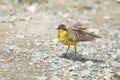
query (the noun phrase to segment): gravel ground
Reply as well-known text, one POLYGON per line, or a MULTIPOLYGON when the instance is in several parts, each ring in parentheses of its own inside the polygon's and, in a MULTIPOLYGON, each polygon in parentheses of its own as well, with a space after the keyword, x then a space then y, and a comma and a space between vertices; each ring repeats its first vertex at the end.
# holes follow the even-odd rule
POLYGON ((25 0, 1 0, 0 3, 0 80, 120 80, 120 9, 119 11, 120 5, 120 0, 40 0, 39 2, 35 2, 38 0, 29 0, 31 1, 25 0), (74 54, 74 47, 71 46, 71 48, 66 56, 64 56, 66 51, 67 47, 60 43, 57 38, 57 31, 56 29, 59 24, 63 23, 67 25, 71 24, 77 22, 81 22, 84 27, 88 28, 88 31, 93 32, 98 35, 103 37, 90 42, 80 42, 77 46, 77 52, 79 53, 74 54))

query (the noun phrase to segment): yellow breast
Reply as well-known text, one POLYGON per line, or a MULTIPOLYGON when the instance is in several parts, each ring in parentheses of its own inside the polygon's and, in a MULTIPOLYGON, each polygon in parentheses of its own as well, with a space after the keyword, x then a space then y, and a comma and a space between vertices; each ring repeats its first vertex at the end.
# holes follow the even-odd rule
POLYGON ((65 35, 67 34, 67 31, 63 30, 59 30, 58 33, 58 37, 59 41, 63 43, 65 45, 75 45, 75 44, 79 42, 77 41, 73 41, 68 39, 68 37, 67 39, 65 35))

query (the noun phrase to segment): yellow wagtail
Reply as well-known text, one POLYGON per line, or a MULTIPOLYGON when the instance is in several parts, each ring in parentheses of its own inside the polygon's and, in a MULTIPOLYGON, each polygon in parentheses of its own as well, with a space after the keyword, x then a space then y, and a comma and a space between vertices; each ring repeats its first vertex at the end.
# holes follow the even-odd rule
POLYGON ((83 31, 87 28, 82 28, 82 27, 81 23, 77 23, 72 26, 68 28, 67 29, 66 25, 62 24, 59 25, 57 29, 58 31, 58 37, 59 41, 63 43, 63 44, 68 46, 66 53, 67 53, 70 47, 70 45, 74 45, 75 47, 75 54, 76 52, 76 44, 81 41, 91 41, 95 39, 96 38, 101 38, 99 36, 92 34, 94 33, 90 33, 83 31))

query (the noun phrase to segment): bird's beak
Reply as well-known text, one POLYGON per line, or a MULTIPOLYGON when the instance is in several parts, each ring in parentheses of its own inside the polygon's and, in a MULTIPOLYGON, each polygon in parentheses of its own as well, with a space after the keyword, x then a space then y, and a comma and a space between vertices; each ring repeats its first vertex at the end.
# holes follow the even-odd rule
POLYGON ((59 30, 59 27, 56 29, 59 30))

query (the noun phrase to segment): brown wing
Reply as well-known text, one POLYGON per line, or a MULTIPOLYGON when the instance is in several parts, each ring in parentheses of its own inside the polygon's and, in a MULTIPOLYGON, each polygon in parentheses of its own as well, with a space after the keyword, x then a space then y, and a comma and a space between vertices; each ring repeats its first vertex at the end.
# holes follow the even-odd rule
MULTIPOLYGON (((69 26, 71 27, 68 27, 67 31, 68 29, 66 36, 65 34, 66 38, 67 38, 74 41, 78 41, 78 35, 77 33, 80 31, 85 30, 87 28, 83 28, 81 23, 76 23, 72 25, 69 26)), ((84 36, 82 35, 80 35, 79 33, 80 36, 84 36)))
POLYGON ((68 31, 66 35, 65 36, 69 39, 75 41, 91 41, 95 39, 96 38, 101 38, 99 36, 95 35, 92 33, 88 33, 84 31, 86 28, 83 28, 81 23, 77 23, 68 28, 68 31))
POLYGON ((73 30, 85 30, 87 28, 83 28, 81 23, 76 23, 74 24, 70 27, 68 28, 71 28, 73 30))
POLYGON ((88 33, 84 31, 80 30, 79 30, 75 32, 75 37, 77 41, 91 41, 95 39, 96 38, 101 38, 99 36, 95 35, 92 33, 88 33))

